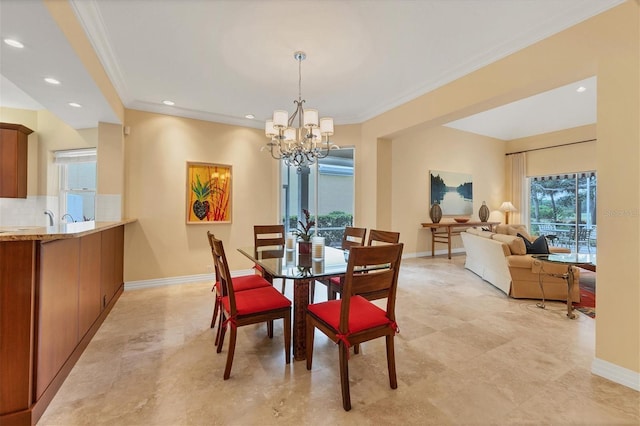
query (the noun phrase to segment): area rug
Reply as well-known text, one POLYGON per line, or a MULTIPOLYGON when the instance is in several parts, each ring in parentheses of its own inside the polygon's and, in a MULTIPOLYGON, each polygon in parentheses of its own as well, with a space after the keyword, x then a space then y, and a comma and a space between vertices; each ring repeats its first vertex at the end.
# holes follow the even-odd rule
POLYGON ((596 273, 588 270, 580 269, 580 291, 581 301, 574 304, 575 309, 594 319, 596 315, 595 307, 596 305, 595 296, 596 273))

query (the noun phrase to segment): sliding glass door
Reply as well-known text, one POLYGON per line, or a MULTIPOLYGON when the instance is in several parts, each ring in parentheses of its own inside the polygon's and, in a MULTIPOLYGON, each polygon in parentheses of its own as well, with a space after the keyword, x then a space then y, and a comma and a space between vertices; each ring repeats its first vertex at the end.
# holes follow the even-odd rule
POLYGON ((529 178, 530 207, 529 220, 532 232, 538 235, 545 235, 552 245, 569 248, 572 252, 595 253, 596 249, 597 226, 596 219, 596 188, 597 178, 595 172, 582 172, 543 176, 529 178))
POLYGON ((349 148, 331 150, 329 156, 320 160, 318 164, 303 169, 298 172, 295 167, 288 167, 282 163, 281 168, 281 180, 282 184, 281 209, 283 221, 288 231, 296 228, 303 209, 308 209, 313 217, 317 216, 317 223, 318 235, 326 237, 326 245, 340 246, 344 227, 353 225, 354 197, 354 148, 349 148))

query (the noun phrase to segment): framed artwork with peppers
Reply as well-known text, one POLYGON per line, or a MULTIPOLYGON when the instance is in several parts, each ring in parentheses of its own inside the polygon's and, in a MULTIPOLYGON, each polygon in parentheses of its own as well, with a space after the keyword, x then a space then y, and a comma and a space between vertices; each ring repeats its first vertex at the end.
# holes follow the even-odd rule
POLYGON ((187 224, 198 224, 231 223, 232 217, 232 165, 195 162, 187 162, 187 205, 186 220, 187 224))

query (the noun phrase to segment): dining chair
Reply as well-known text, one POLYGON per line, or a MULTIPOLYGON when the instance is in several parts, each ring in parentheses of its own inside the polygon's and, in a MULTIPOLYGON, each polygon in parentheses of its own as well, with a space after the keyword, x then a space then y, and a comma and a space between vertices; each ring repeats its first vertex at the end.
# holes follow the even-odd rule
POLYGON ((330 339, 338 345, 339 355, 339 366, 343 407, 348 412, 351 408, 348 363, 350 346, 381 337, 386 337, 386 353, 390 387, 395 390, 397 386, 394 345, 394 337, 398 329, 395 317, 395 305, 399 270, 403 243, 376 246, 354 246, 350 251, 342 298, 308 305, 306 313, 306 370, 312 369, 314 336, 315 328, 323 332, 330 339), (382 291, 386 292, 386 310, 368 300, 367 295, 380 293, 382 291))
MULTIPOLYGON (((209 231, 207 231, 207 235, 213 258, 215 275, 215 282, 212 291, 215 295, 214 304, 214 309, 211 322, 211 328, 214 328, 219 313, 221 314, 220 306, 222 297, 226 296, 226 290, 219 280, 220 275, 217 263, 215 261, 215 256, 213 252, 213 241, 216 237, 209 231)), ((231 279, 234 290, 237 292, 263 287, 269 287, 272 285, 259 275, 252 274, 245 276, 235 277, 231 279)), ((218 329, 216 333, 216 338, 215 343, 217 346, 218 343, 222 318, 218 324, 218 329)))
POLYGON ((221 298, 222 323, 217 348, 217 354, 222 351, 227 327, 230 328, 229 345, 226 364, 223 377, 226 381, 230 376, 235 350, 238 327, 265 322, 271 324, 269 337, 273 338, 273 321, 277 319, 283 319, 283 328, 286 364, 290 364, 291 340, 291 301, 277 291, 272 285, 238 292, 234 290, 222 241, 213 237, 213 251, 216 264, 220 273, 219 278, 221 283, 227 290, 226 295, 221 298))
MULTIPOLYGON (((341 248, 346 251, 355 246, 361 246, 365 244, 366 228, 352 227, 345 227, 341 243, 341 248)), ((327 286, 327 299, 330 300, 336 299, 337 295, 342 287, 344 277, 337 276, 339 277, 329 277, 319 280, 318 281, 327 286)), ((315 285, 315 281, 312 281, 310 285, 310 303, 314 303, 315 285)))
MULTIPOLYGON (((285 240, 286 238, 284 225, 254 225, 254 246, 257 251, 261 247, 264 254, 268 256, 268 252, 266 248, 271 248, 279 252, 285 249, 285 240)), ((256 264, 254 267, 266 280, 273 284, 273 276, 256 264)), ((283 277, 282 282, 282 295, 285 291, 285 280, 283 277)))
POLYGON ((367 245, 369 246, 381 244, 395 244, 399 242, 400 234, 399 232, 379 230, 372 229, 369 234, 367 245))
MULTIPOLYGON (((385 244, 395 244, 399 242, 400 234, 399 232, 379 230, 371 229, 368 236, 367 245, 370 246, 385 244)), ((332 300, 336 298, 338 293, 341 293, 344 281, 344 277, 336 277, 328 282, 328 300, 332 300)), ((357 354, 358 352, 359 346, 357 344, 354 349, 357 354)), ((384 295, 379 298, 385 297, 384 295)), ((369 296, 373 298, 373 295, 369 296)))

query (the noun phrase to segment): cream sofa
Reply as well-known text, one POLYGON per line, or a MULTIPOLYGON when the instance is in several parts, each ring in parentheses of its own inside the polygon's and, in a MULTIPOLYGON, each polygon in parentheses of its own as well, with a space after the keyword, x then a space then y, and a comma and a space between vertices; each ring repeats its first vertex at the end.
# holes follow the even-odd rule
MULTIPOLYGON (((567 266, 541 261, 526 253, 526 247, 522 238, 518 237, 516 233, 520 233, 532 241, 536 238, 529 235, 524 225, 498 225, 495 233, 474 228, 470 228, 460 234, 466 251, 465 267, 513 298, 521 298, 542 299, 542 293, 538 280, 542 279, 545 298, 549 300, 562 300, 566 301, 568 288, 566 280, 560 277, 555 277, 548 274, 562 274, 567 272, 567 266)), ((572 294, 572 302, 580 302, 579 281, 579 268, 574 267, 575 283, 572 294)), ((552 252, 568 251, 566 249, 550 248, 552 252)))

